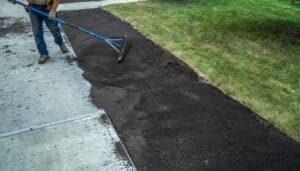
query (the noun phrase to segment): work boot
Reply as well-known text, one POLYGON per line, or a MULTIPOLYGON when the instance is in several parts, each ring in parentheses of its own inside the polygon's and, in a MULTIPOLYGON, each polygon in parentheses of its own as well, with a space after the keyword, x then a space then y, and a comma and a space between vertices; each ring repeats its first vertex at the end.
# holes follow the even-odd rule
POLYGON ((66 47, 65 43, 61 43, 63 44, 59 44, 59 47, 62 53, 67 53, 68 52, 68 48, 66 47))
POLYGON ((39 64, 43 64, 46 63, 49 58, 49 56, 47 55, 41 55, 38 62, 39 64))

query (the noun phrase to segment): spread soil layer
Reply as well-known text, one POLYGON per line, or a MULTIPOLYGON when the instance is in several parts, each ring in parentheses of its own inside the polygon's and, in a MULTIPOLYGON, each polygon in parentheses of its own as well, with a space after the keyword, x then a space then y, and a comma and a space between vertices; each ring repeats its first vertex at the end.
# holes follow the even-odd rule
POLYGON ((252 111, 233 99, 225 95, 217 88, 207 83, 190 68, 171 54, 146 38, 129 24, 120 20, 109 13, 101 10, 86 10, 62 12, 60 16, 67 21, 76 24, 100 34, 109 37, 120 37, 124 34, 128 34, 128 55, 121 64, 116 64, 117 53, 109 46, 102 41, 98 40, 71 28, 63 27, 78 57, 77 62, 84 72, 84 77, 92 84, 91 95, 92 101, 97 107, 105 109, 121 139, 125 145, 138 170, 218 170, 300 170, 300 144, 279 132, 260 118, 252 111))

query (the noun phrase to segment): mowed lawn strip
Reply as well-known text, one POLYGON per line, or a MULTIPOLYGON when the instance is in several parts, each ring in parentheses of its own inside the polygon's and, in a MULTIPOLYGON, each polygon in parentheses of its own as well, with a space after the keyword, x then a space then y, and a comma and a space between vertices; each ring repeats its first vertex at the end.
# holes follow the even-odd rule
POLYGON ((300 6, 290 4, 290 1, 270 0, 214 0, 210 1, 202 0, 194 0, 177 2, 176 0, 159 0, 143 2, 108 6, 103 8, 129 22, 136 27, 145 35, 155 42, 171 52, 200 72, 205 74, 209 80, 222 89, 227 94, 234 97, 266 119, 287 134, 300 141, 300 109, 299 105, 300 69, 300 6))

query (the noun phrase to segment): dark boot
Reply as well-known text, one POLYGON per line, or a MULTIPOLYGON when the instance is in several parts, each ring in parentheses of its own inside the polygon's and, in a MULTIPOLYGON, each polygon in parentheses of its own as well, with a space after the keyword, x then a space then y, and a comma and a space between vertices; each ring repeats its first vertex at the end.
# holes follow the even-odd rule
POLYGON ((47 55, 41 55, 38 62, 39 64, 43 64, 46 63, 49 58, 49 56, 47 55))

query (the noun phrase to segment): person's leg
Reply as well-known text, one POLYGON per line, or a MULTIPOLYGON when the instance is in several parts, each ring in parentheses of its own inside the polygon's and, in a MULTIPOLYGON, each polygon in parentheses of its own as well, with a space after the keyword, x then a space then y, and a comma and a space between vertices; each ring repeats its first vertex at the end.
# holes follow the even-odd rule
POLYGON ((58 23, 55 21, 49 20, 49 19, 45 17, 45 22, 47 26, 52 34, 54 38, 55 43, 58 45, 62 44, 63 42, 63 41, 60 31, 58 27, 58 23))
POLYGON ((64 53, 67 53, 68 51, 68 50, 63 41, 60 31, 58 27, 58 23, 55 21, 50 20, 47 18, 45 18, 45 21, 47 26, 51 32, 54 38, 55 43, 58 45, 59 45, 60 50, 64 53))
POLYGON ((43 21, 43 17, 33 11, 29 10, 29 14, 32 26, 32 28, 35 40, 36 45, 38 50, 41 56, 42 55, 47 55, 48 57, 48 52, 44 38, 43 33, 43 29, 42 25, 43 21))

